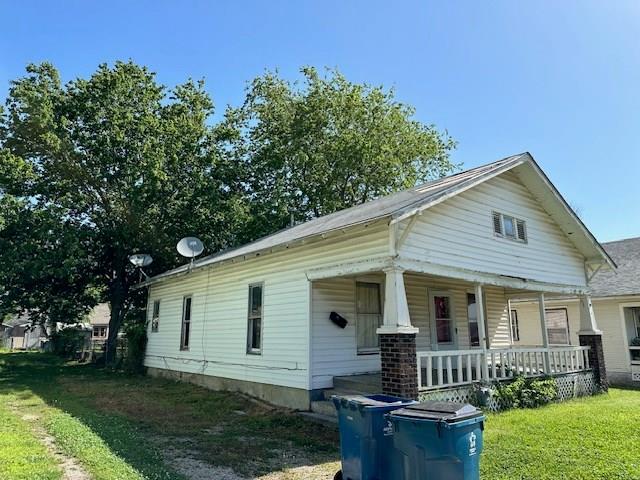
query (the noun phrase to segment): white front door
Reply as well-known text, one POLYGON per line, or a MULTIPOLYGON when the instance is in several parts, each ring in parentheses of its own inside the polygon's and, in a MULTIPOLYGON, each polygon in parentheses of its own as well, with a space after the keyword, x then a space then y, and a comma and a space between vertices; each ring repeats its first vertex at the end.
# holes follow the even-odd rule
POLYGON ((429 296, 429 309, 431 313, 431 323, 432 347, 437 350, 448 349, 456 346, 456 328, 452 295, 448 292, 432 291, 429 296))

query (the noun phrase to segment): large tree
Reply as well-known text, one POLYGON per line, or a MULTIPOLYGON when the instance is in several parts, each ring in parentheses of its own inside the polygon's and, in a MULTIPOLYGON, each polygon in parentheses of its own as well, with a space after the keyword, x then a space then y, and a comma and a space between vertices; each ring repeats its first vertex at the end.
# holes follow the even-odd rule
POLYGON ((303 81, 291 83, 271 71, 259 77, 249 85, 243 106, 227 109, 224 125, 237 134, 231 143, 233 154, 248 167, 252 214, 244 239, 249 240, 287 226, 292 215, 295 221, 303 221, 371 200, 380 196, 411 187, 418 183, 450 173, 456 167, 449 161, 449 152, 456 145, 448 134, 414 119, 414 108, 397 101, 393 90, 350 82, 336 70, 328 70, 324 77, 313 68, 307 67, 301 70, 303 81))
POLYGON ((322 77, 312 68, 303 68, 303 83, 291 83, 270 72, 251 82, 244 102, 239 108, 228 108, 220 124, 212 124, 213 104, 202 83, 188 82, 170 90, 158 84, 153 73, 135 64, 118 62, 112 67, 101 65, 89 79, 80 78, 63 85, 55 68, 48 63, 28 66, 26 76, 12 82, 4 113, 0 111, 0 315, 3 310, 29 309, 45 319, 74 321, 102 298, 112 305, 107 357, 115 353, 114 344, 122 321, 140 296, 131 291, 139 276, 127 259, 134 252, 150 253, 155 260, 148 273, 156 273, 179 264, 174 243, 185 235, 198 235, 211 252, 262 236, 287 225, 292 213, 297 222, 330 213, 450 172, 453 168, 448 156, 455 143, 445 133, 415 120, 413 108, 396 101, 392 90, 351 83, 335 70, 322 77))
MULTIPOLYGON (((153 73, 132 63, 117 62, 112 68, 103 64, 89 79, 76 79, 63 86, 55 69, 51 64, 29 65, 26 77, 13 81, 0 127, 0 193, 19 202, 17 217, 25 225, 38 219, 58 222, 58 229, 39 228, 31 237, 31 250, 39 244, 49 245, 51 251, 32 252, 42 258, 64 283, 73 277, 70 268, 84 277, 75 279, 101 291, 111 306, 111 314, 107 358, 112 359, 117 333, 132 300, 131 290, 138 277, 127 257, 135 252, 149 252, 155 259, 152 271, 159 271, 176 265, 175 242, 184 235, 198 234, 212 251, 233 244, 235 233, 244 216, 238 182, 242 176, 220 151, 213 129, 207 124, 214 108, 201 83, 188 82, 170 90, 158 84, 153 73)), ((39 289, 46 296, 45 282, 33 285, 19 283, 30 275, 13 274, 4 303, 12 296, 23 294, 16 302, 24 307, 27 290, 39 289)), ((14 244, 13 252, 19 256, 24 237, 3 228, 4 246, 14 244)))

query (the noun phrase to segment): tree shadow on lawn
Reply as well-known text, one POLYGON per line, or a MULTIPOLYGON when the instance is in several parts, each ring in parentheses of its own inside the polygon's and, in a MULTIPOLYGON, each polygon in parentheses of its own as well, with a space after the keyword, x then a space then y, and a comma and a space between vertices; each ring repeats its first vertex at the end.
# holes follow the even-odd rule
POLYGON ((213 391, 185 383, 139 376, 130 376, 85 365, 66 364, 54 356, 37 353, 0 355, 0 394, 12 392, 24 395, 27 388, 49 405, 69 413, 95 432, 113 452, 148 478, 183 478, 175 473, 168 476, 162 465, 163 451, 167 446, 181 449, 189 455, 217 467, 229 467, 241 475, 256 476, 301 467, 315 467, 335 470, 334 463, 339 460, 337 429, 312 423, 290 412, 271 408, 235 393, 213 391))

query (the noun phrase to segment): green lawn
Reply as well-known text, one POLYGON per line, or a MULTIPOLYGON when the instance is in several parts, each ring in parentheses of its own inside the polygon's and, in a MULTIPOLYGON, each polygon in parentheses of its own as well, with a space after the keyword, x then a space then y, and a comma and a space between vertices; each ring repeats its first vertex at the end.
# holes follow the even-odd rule
MULTIPOLYGON (((56 446, 80 465, 93 479, 183 479, 188 477, 237 479, 254 478, 273 480, 330 480, 338 467, 338 437, 335 429, 310 423, 291 413, 273 410, 238 395, 206 390, 190 385, 150 378, 126 376, 86 366, 62 363, 53 356, 34 353, 0 353, 0 479, 61 479, 60 463, 40 441, 43 430, 54 438, 56 446)), ((612 389, 609 394, 550 406, 536 410, 520 410, 489 416, 485 427, 485 451, 482 457, 482 477, 486 479, 640 479, 640 391, 612 389)))

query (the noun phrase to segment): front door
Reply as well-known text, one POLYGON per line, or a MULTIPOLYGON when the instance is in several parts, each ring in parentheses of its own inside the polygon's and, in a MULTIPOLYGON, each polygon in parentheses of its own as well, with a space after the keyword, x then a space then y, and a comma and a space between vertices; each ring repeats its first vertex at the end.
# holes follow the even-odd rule
POLYGON ((454 311, 452 297, 449 292, 442 292, 434 291, 429 294, 430 301, 431 323, 432 347, 437 350, 448 349, 455 347, 456 343, 456 331, 454 311))

